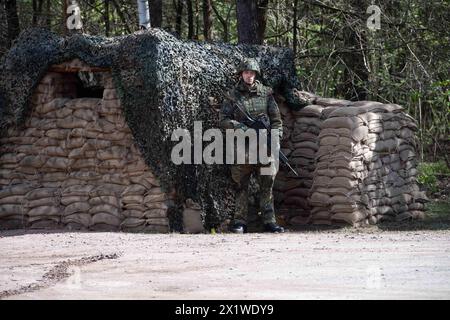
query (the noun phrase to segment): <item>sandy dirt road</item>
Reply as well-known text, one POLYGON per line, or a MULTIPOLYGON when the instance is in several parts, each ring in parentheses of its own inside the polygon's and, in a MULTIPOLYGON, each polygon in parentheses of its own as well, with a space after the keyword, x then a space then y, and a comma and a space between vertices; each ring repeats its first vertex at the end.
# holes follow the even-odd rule
POLYGON ((0 232, 0 299, 317 299, 450 299, 450 230, 416 231, 385 231, 349 230, 343 231, 327 231, 291 232, 277 235, 256 233, 242 235, 226 234, 207 235, 100 233, 9 231, 0 232))

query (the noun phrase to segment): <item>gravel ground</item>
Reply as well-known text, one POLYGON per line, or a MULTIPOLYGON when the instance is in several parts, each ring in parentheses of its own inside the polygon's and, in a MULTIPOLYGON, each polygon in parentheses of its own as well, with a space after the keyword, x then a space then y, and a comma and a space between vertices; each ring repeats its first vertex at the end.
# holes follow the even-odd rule
POLYGON ((450 299, 450 230, 391 231, 356 229, 333 230, 288 232, 284 234, 249 233, 244 235, 224 234, 209 235, 104 233, 14 231, 0 231, 0 299, 317 299, 450 299))

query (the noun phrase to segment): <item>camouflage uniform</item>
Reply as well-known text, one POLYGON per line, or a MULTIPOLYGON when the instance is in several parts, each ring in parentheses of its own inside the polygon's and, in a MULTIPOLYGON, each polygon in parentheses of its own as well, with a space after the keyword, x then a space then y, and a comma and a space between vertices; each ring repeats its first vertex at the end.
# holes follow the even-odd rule
MULTIPOLYGON (((249 181, 252 173, 256 173, 256 177, 260 190, 260 200, 259 205, 263 218, 264 224, 271 223, 276 223, 273 202, 272 190, 276 173, 274 169, 271 175, 260 175, 261 164, 234 164, 231 169, 232 179, 237 183, 236 209, 234 219, 234 223, 241 223, 246 224, 248 207, 248 191, 249 181)), ((254 118, 259 115, 266 114, 270 120, 271 129, 279 129, 280 140, 282 132, 282 125, 281 116, 276 102, 272 94, 271 88, 264 86, 257 80, 250 86, 241 79, 236 87, 230 92, 230 96, 235 100, 254 118)), ((234 103, 228 99, 225 99, 220 115, 220 124, 223 129, 241 129, 246 130, 247 128, 243 123, 244 119, 244 115, 236 108, 234 103)))

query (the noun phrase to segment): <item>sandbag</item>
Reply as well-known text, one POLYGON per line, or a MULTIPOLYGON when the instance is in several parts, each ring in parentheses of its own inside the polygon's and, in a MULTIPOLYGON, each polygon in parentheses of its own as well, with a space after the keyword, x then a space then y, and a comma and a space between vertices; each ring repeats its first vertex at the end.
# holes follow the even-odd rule
POLYGON ((34 110, 39 113, 42 114, 57 110, 63 107, 67 101, 71 100, 70 99, 64 98, 55 98, 49 102, 42 104, 37 104, 34 110))
POLYGON ((367 215, 363 212, 359 211, 354 211, 352 212, 344 212, 336 213, 331 216, 331 220, 337 222, 345 222, 349 224, 353 225, 365 219, 367 215))
POLYGON ((168 209, 168 205, 164 202, 148 202, 144 204, 146 205, 145 206, 150 209, 168 209))
POLYGON ((90 193, 91 197, 106 196, 120 196, 124 190, 124 186, 116 184, 109 183, 107 184, 103 184, 100 186, 94 188, 90 193))
POLYGON ((70 163, 70 160, 66 158, 62 157, 50 157, 46 162, 44 166, 46 167, 58 169, 65 170, 67 169, 70 163))
POLYGON ((45 216, 47 218, 52 216, 56 216, 57 217, 61 216, 61 210, 59 207, 55 206, 39 206, 41 207, 36 207, 29 210, 27 213, 29 217, 43 217, 45 216))
POLYGON ((342 188, 351 189, 355 188, 358 184, 358 182, 354 180, 349 179, 345 177, 339 177, 339 176, 331 179, 329 183, 330 186, 335 187, 342 188))
POLYGON ((320 118, 322 114, 322 109, 323 111, 324 107, 319 105, 308 105, 303 108, 300 111, 296 112, 296 116, 299 117, 313 117, 320 118))
POLYGON ((124 188, 130 184, 130 181, 128 177, 126 177, 126 175, 119 173, 109 173, 107 174, 103 174, 101 175, 101 179, 103 183, 110 183, 120 185, 122 185, 124 188))
POLYGON ((160 225, 167 226, 169 225, 168 220, 167 218, 150 218, 146 220, 146 224, 149 225, 160 225))
POLYGON ((22 204, 25 202, 25 198, 24 195, 11 195, 13 196, 9 196, 1 198, 0 199, 0 205, 9 204, 22 204))
POLYGON ((60 182, 65 181, 66 178, 67 180, 67 173, 63 172, 44 172, 42 176, 42 181, 45 182, 60 182))
POLYGON ((83 146, 85 144, 86 140, 84 137, 69 137, 67 142, 66 144, 67 148, 72 149, 79 148, 83 146))
POLYGON ((112 215, 118 216, 122 215, 120 213, 120 209, 117 207, 107 204, 102 204, 94 206, 88 209, 90 214, 95 214, 101 212, 106 212, 112 215))
POLYGON ((142 219, 130 217, 125 219, 124 220, 120 225, 121 228, 130 228, 137 227, 143 225, 145 225, 146 221, 145 219, 142 219))
POLYGON ((125 166, 125 161, 117 159, 112 159, 108 160, 100 161, 98 165, 99 168, 108 169, 123 169, 125 166))
POLYGON ((90 206, 87 202, 75 202, 71 204, 66 206, 64 210, 64 215, 70 215, 76 213, 88 213, 90 206))
POLYGON ((29 156, 25 156, 20 162, 20 166, 25 167, 39 168, 43 166, 47 159, 45 156, 37 155, 38 156, 30 155, 29 156))
POLYGON ((86 228, 88 228, 91 224, 91 216, 90 214, 82 213, 74 213, 76 214, 72 214, 62 217, 62 223, 65 224, 76 223, 81 225, 86 228))
MULTIPOLYGON (((126 209, 122 211, 122 215, 125 217, 130 218, 136 218, 141 219, 145 218, 145 212, 142 210, 130 209, 126 209)), ((144 209, 143 207, 142 209, 144 209)))
MULTIPOLYGON (((79 119, 84 120, 89 122, 91 121, 95 121, 97 117, 95 112, 93 111, 95 110, 87 109, 77 109, 73 111, 73 116, 79 119)), ((71 111, 72 113, 72 110, 71 111)))
POLYGON ((122 203, 122 210, 136 210, 144 212, 146 208, 143 203, 122 203))
POLYGON ((0 199, 2 199, 10 196, 21 195, 25 195, 30 191, 34 189, 32 185, 26 184, 20 184, 18 185, 14 185, 3 187, 0 188, 0 199))
POLYGON ((322 193, 318 192, 313 192, 309 200, 310 203, 314 206, 326 206, 329 204, 330 200, 330 196, 327 194, 322 193))
POLYGON ((118 217, 112 214, 110 214, 106 212, 101 212, 94 214, 92 217, 92 225, 101 224, 105 224, 111 226, 120 226, 122 220, 118 217))
POLYGON ((63 119, 57 119, 56 121, 56 125, 58 128, 69 129, 79 128, 83 128, 87 127, 88 123, 88 121, 77 118, 73 116, 69 116, 63 119))
POLYGON ((166 223, 165 225, 159 224, 146 224, 142 230, 142 232, 149 233, 165 233, 169 232, 169 227, 166 223))
POLYGON ((315 104, 322 106, 327 106, 325 107, 334 106, 345 107, 351 104, 352 102, 348 100, 338 99, 333 98, 329 98, 317 97, 315 101, 315 104))
POLYGON ((84 160, 86 158, 85 153, 85 148, 81 147, 80 148, 76 148, 70 151, 69 155, 68 153, 68 158, 73 159, 82 159, 84 160))
POLYGON ((15 164, 20 162, 25 156, 25 154, 10 153, 6 153, 0 156, 0 165, 3 166, 6 164, 15 164))
POLYGON ((70 160, 70 167, 73 169, 78 169, 76 170, 83 169, 91 169, 96 168, 98 164, 98 160, 96 159, 91 159, 81 158, 79 159, 75 158, 71 160, 67 159, 65 159, 68 163, 70 160))
POLYGON ((21 215, 25 213, 26 211, 23 207, 22 205, 12 204, 4 204, 0 206, 0 219, 5 219, 3 218, 15 215, 21 215))
POLYGON ((358 118, 352 117, 354 118, 346 117, 337 117, 333 118, 329 118, 325 120, 322 124, 322 128, 324 129, 329 128, 346 128, 350 130, 353 130, 363 124, 362 120, 358 118))
MULTIPOLYGON (((160 209, 156 208, 154 209, 147 209, 144 213, 145 217, 148 218, 156 218, 167 217, 167 209, 160 209)), ((194 210, 201 211, 197 209, 193 209, 191 210, 194 210)), ((188 208, 186 209, 190 209, 191 208, 188 208)))
POLYGON ((123 192, 122 191, 122 196, 135 195, 143 195, 147 190, 146 188, 141 185, 137 184, 133 184, 125 188, 123 192))
POLYGON ((26 207, 29 208, 33 208, 43 206, 56 206, 60 203, 58 203, 58 199, 55 197, 51 197, 47 198, 43 198, 35 200, 29 201, 26 203, 26 207))
POLYGON ((326 220, 330 219, 330 218, 332 214, 329 210, 322 210, 320 211, 316 211, 312 216, 312 217, 314 221, 319 220, 326 220))
POLYGON ((144 196, 142 195, 125 195, 127 196, 122 196, 122 202, 125 203, 130 203, 139 204, 143 203, 144 199, 144 196))
POLYGON ((90 192, 93 190, 94 186, 90 185, 74 185, 76 186, 71 186, 66 188, 62 190, 62 195, 63 197, 70 196, 89 196, 90 192))
POLYGON ((119 198, 114 196, 100 196, 96 197, 91 197, 93 198, 89 199, 89 203, 91 206, 95 206, 105 204, 118 208, 120 208, 121 205, 120 204, 119 198))
MULTIPOLYGON (((137 162, 127 164, 125 169, 126 169, 127 172, 132 172, 148 170, 148 166, 142 161, 135 161, 137 162)), ((156 183, 153 185, 157 186, 160 186, 159 182, 157 180, 153 180, 151 184, 156 183)))
POLYGON ((67 157, 68 155, 68 151, 59 146, 46 146, 42 151, 42 153, 50 157, 67 157))
POLYGON ((26 194, 25 198, 30 201, 33 200, 35 200, 43 198, 53 198, 56 194, 57 190, 54 188, 38 188, 33 190, 32 190, 27 193, 26 194))
POLYGON ((53 217, 47 217, 44 219, 38 218, 40 217, 35 217, 33 222, 30 221, 31 225, 30 224, 30 229, 49 229, 49 230, 53 229, 57 229, 59 226, 59 218, 53 217))
POLYGON ((72 196, 62 196, 60 201, 62 205, 67 206, 72 204, 78 202, 84 203, 88 201, 89 197, 87 196, 83 196, 76 195, 72 196))
POLYGON ((158 194, 150 194, 145 196, 143 201, 145 202, 143 203, 152 202, 159 202, 167 200, 168 196, 166 194, 162 193, 158 194))
POLYGON ((98 98, 82 97, 84 98, 80 98, 72 99, 70 100, 65 103, 65 107, 75 110, 80 109, 95 109, 97 105, 99 105, 102 101, 102 100, 98 98))

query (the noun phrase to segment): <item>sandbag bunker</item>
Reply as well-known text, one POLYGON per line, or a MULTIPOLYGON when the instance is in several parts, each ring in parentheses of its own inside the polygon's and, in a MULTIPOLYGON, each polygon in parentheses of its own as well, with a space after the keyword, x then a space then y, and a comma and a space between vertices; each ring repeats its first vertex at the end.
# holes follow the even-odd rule
POLYGON ((425 196, 418 188, 416 180, 416 163, 415 122, 400 106, 367 101, 355 102, 319 97, 298 90, 300 85, 295 73, 292 51, 282 48, 183 41, 159 29, 153 29, 123 37, 109 38, 81 35, 64 38, 42 29, 33 29, 22 33, 15 45, 2 59, 0 68, 0 228, 58 228, 147 232, 202 232, 213 227, 224 226, 234 211, 234 185, 227 165, 174 165, 170 156, 174 144, 170 137, 176 128, 186 128, 192 132, 194 121, 202 121, 203 130, 218 127, 218 110, 224 95, 236 81, 236 68, 245 57, 258 58, 263 72, 261 81, 274 88, 284 123, 283 150, 299 173, 297 178, 281 166, 274 188, 276 213, 287 225, 320 224, 348 224, 358 226, 388 220, 414 219, 423 217, 425 196))
POLYGON ((160 232, 169 232, 167 211, 172 195, 162 191, 158 180, 145 163, 135 143, 126 121, 109 71, 90 67, 76 59, 67 63, 52 66, 39 83, 33 95, 31 112, 23 128, 9 130, 7 136, 1 138, 0 175, 0 224, 2 228, 56 228, 64 225, 69 229, 112 230, 160 232), (81 86, 76 72, 96 72, 101 86, 89 92, 81 86), (82 94, 96 95, 99 97, 78 97, 82 94))

